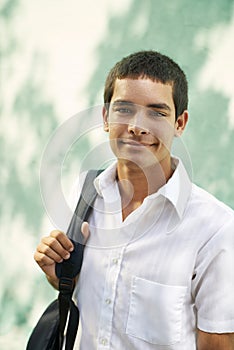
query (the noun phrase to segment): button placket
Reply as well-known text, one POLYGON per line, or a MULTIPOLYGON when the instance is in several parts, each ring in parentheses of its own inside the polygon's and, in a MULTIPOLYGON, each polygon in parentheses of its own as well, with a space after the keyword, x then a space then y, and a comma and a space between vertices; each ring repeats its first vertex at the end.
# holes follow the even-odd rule
POLYGON ((106 346, 108 342, 106 338, 101 338, 100 341, 101 345, 106 346))
POLYGON ((118 264, 118 260, 120 259, 116 258, 113 258, 112 261, 113 264, 116 265, 118 264))
POLYGON ((103 298, 101 313, 98 340, 99 338, 99 343, 98 350, 106 349, 110 349, 110 343, 112 331, 112 324, 114 304, 116 293, 117 286, 117 282, 120 271, 121 261, 123 253, 123 248, 118 250, 111 251, 109 258, 109 263, 108 270, 106 275, 105 288, 103 298))

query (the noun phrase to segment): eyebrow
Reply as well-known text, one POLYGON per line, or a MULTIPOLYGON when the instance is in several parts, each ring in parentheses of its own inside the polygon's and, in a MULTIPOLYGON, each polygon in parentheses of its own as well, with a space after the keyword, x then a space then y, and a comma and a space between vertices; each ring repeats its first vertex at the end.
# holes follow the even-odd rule
POLYGON ((157 103, 153 104, 150 104, 145 107, 149 107, 148 108, 163 109, 166 110, 171 111, 171 108, 165 103, 157 103))
MULTIPOLYGON (((160 109, 171 111, 171 108, 165 103, 154 103, 146 105, 147 108, 151 108, 160 109)), ((117 100, 112 103, 114 105, 122 104, 125 105, 136 105, 136 104, 130 101, 126 100, 117 100)))
POLYGON ((116 100, 112 103, 110 103, 114 105, 121 104, 134 105, 136 104, 130 101, 122 100, 116 100))

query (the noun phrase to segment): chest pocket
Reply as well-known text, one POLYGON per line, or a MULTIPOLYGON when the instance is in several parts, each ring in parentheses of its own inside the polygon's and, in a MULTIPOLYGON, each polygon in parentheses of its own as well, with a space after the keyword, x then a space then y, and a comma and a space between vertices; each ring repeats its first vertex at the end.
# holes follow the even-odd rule
POLYGON ((180 342, 182 325, 182 313, 187 287, 183 286, 170 286, 157 283, 134 276, 132 280, 132 287, 130 305, 126 331, 128 335, 136 337, 152 344, 163 345, 170 345, 180 342))

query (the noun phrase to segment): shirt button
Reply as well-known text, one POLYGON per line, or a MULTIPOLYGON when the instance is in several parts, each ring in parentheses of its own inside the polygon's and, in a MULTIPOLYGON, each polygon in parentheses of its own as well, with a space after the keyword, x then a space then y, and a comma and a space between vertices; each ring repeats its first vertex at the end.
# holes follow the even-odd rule
POLYGON ((114 265, 118 264, 118 260, 119 259, 115 258, 112 260, 113 264, 116 264, 114 265))
POLYGON ((107 339, 106 338, 102 338, 101 340, 101 344, 105 346, 107 345, 107 339))
POLYGON ((106 304, 109 304, 107 305, 111 304, 111 299, 108 298, 105 300, 106 304))

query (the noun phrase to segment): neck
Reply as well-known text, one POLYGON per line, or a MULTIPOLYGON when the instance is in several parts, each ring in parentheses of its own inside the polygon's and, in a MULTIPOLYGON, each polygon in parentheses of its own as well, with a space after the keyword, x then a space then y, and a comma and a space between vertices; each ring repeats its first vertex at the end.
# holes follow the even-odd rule
POLYGON ((173 172, 171 168, 171 159, 169 158, 164 160, 165 161, 143 169, 133 163, 127 163, 118 160, 117 172, 118 176, 118 181, 121 198, 123 203, 136 203, 140 204, 143 202, 144 198, 151 194, 156 192, 168 181, 171 176, 173 172))

